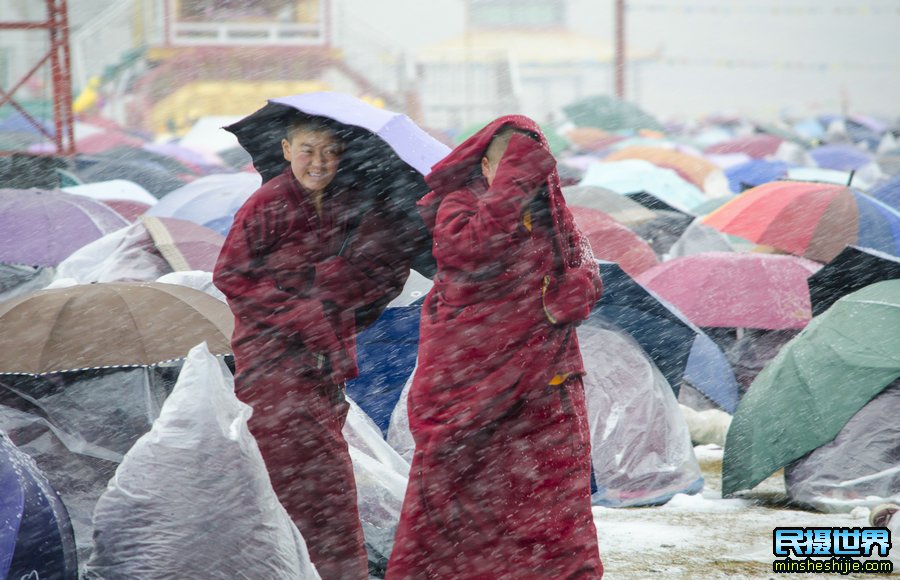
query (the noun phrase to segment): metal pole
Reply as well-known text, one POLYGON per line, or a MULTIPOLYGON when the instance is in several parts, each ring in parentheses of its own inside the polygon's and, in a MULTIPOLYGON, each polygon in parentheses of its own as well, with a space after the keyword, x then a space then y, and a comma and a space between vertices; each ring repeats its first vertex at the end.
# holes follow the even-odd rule
POLYGON ((625 99, 625 20, 624 16, 625 8, 625 0, 616 0, 615 7, 615 56, 614 60, 615 72, 615 96, 620 99, 625 99))

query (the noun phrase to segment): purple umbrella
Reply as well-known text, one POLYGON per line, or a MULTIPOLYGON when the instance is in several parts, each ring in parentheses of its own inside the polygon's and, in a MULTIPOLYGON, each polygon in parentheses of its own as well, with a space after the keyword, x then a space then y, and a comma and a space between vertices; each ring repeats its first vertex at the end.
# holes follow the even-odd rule
POLYGON ((849 171, 858 169, 862 166, 872 161, 872 157, 867 153, 852 145, 826 145, 811 150, 810 154, 813 158, 819 167, 844 171, 849 171))
POLYGON ((84 245, 109 233, 129 225, 127 221, 107 206, 88 197, 66 193, 58 190, 19 189, 0 189, 0 263, 40 266, 56 266, 65 258, 84 245))
MULTIPOLYGON (((313 92, 268 100, 268 104, 249 116, 224 128, 236 135, 240 143, 252 156, 254 165, 263 177, 264 182, 279 174, 285 166, 280 143, 286 128, 284 118, 294 110, 312 116, 326 117, 344 125, 366 130, 379 137, 405 163, 422 175, 427 174, 433 165, 449 153, 450 149, 432 137, 405 115, 378 108, 345 93, 331 92, 313 92)), ((349 136, 351 140, 358 136, 351 131, 349 136)))
MULTIPOLYGON (((428 192, 423 176, 451 150, 433 138, 405 115, 377 108, 347 94, 334 92, 315 92, 269 100, 267 105, 247 117, 225 128, 236 136, 240 144, 251 156, 255 167, 265 182, 280 174, 286 166, 280 143, 285 136, 288 117, 299 114, 330 119, 345 144, 338 176, 357 191, 361 213, 372 209, 371 203, 376 199, 388 200, 388 210, 411 227, 420 231, 424 243, 429 237, 415 207, 415 202, 428 192)), ((414 262, 414 267, 422 273, 431 273, 430 242, 428 256, 414 262)))

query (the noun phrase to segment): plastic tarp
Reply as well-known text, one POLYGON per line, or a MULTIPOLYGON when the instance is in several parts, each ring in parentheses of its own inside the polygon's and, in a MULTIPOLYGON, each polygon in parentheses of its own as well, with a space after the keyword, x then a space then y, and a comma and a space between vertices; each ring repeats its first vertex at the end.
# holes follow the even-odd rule
POLYGON ((85 554, 91 543, 93 508, 118 464, 137 439, 149 429, 177 378, 182 360, 148 367, 117 367, 35 375, 13 374, 0 375, 0 430, 7 432, 14 443, 33 458, 67 506, 75 533, 79 554, 85 554))
POLYGON ((791 498, 825 512, 849 511, 858 506, 874 507, 881 503, 900 503, 900 423, 897 419, 900 408, 900 380, 897 380, 860 409, 845 425, 834 439, 788 465, 785 469, 786 487, 791 498))
MULTIPOLYGON (((702 490, 703 480, 694 452, 688 427, 668 382, 637 343, 626 333, 596 315, 578 328, 580 346, 587 373, 584 378, 588 417, 591 431, 591 455, 597 491, 592 494, 592 504, 610 507, 624 507, 664 503, 677 493, 693 494, 702 490)), ((404 458, 411 461, 415 446, 408 424, 407 401, 412 379, 411 375, 393 413, 386 440, 404 458)))
POLYGON ((408 462, 386 443, 380 429, 360 408, 352 399, 348 399, 351 406, 342 432, 348 443, 357 490, 358 506, 369 558, 378 566, 384 568, 390 555, 406 489, 410 466, 408 462))
POLYGON ((230 371, 202 343, 190 351, 176 384, 152 427, 128 452, 96 506, 94 517, 94 549, 85 569, 84 578, 318 578, 301 536, 274 493, 261 454, 246 424, 252 410, 236 398, 230 371))
POLYGON ((212 272, 195 270, 172 272, 159 277, 156 281, 162 283, 172 284, 192 288, 203 292, 219 300, 224 303, 227 303, 225 295, 214 285, 212 272))
POLYGON ((66 508, 45 477, 31 458, 15 446, 4 433, 0 432, 0 578, 19 579, 32 579, 49 578, 69 580, 77 578, 78 568, 74 536, 66 508))
POLYGON ((54 275, 54 268, 46 267, 22 265, 4 264, 0 263, 0 302, 14 298, 42 289, 52 282, 54 275))
POLYGON ((143 224, 138 222, 102 237, 82 247, 60 263, 56 271, 56 279, 71 278, 81 283, 124 281, 150 281, 172 271, 171 267, 156 249, 143 224))
POLYGON ((599 317, 593 317, 578 327, 579 342, 586 370, 584 381, 592 447, 591 454, 597 491, 592 494, 592 504, 610 507, 624 507, 664 503, 677 493, 693 494, 702 490, 703 480, 694 452, 688 428, 671 388, 664 377, 640 347, 627 333, 599 317))

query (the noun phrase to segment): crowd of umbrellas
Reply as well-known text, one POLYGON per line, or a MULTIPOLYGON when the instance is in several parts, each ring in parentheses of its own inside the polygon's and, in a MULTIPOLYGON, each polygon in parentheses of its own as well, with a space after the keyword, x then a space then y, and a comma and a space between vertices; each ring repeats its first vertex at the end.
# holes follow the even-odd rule
MULTIPOLYGON (((744 494, 783 467, 791 500, 826 512, 900 499, 897 411, 900 380, 900 126, 865 116, 825 115, 766 124, 739 117, 713 116, 689 124, 665 125, 631 104, 594 96, 565 107, 566 120, 543 127, 557 157, 566 201, 594 251, 605 289, 591 319, 580 328, 593 445, 592 499, 596 505, 627 506, 662 504, 676 493, 697 493, 704 485, 678 403, 698 410, 715 409, 733 416, 724 446, 723 495, 744 494)), ((95 118, 75 127, 79 153, 70 165, 48 156, 4 160, 15 172, 0 185, 0 427, 0 465, 25 465, 46 475, 50 485, 36 491, 51 512, 71 518, 80 557, 90 553, 92 508, 119 464, 160 413, 189 351, 201 342, 229 365, 232 317, 224 298, 211 283, 211 272, 237 209, 261 185, 260 166, 222 130, 161 143, 95 118)), ((431 282, 414 271, 404 292, 359 339, 361 377, 347 387, 354 404, 348 440, 368 458, 353 457, 370 557, 381 564, 388 558, 412 447, 404 412, 418 336, 418 301, 431 282)), ((411 190, 424 194, 422 173, 474 129, 428 135, 404 118, 361 104, 353 115, 302 99, 281 103, 370 131, 413 174, 411 190), (379 134, 379 128, 401 118, 409 125, 402 140, 379 134)), ((11 117, 0 122, 1 142, 28 141, 28 128, 11 117)), ((15 536, 0 535, 0 551, 22 539, 15 536)), ((35 138, 31 153, 47 152, 35 138)))

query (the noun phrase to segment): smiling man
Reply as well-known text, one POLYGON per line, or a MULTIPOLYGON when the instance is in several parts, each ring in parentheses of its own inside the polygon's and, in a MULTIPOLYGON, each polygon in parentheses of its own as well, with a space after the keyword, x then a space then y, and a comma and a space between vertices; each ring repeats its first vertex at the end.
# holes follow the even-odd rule
POLYGON ((249 425, 265 460, 276 493, 305 538, 312 559, 323 579, 368 578, 367 559, 356 500, 356 491, 348 447, 341 432, 349 407, 344 394, 344 382, 356 376, 355 336, 361 322, 373 320, 388 301, 400 293, 409 271, 409 262, 397 247, 397 239, 379 211, 360 211, 350 179, 338 179, 353 167, 344 167, 342 127, 326 119, 298 115, 289 120, 281 144, 286 166, 281 174, 262 185, 238 211, 217 263, 213 282, 225 294, 236 319, 232 342, 236 367, 236 394, 254 409, 249 425))

